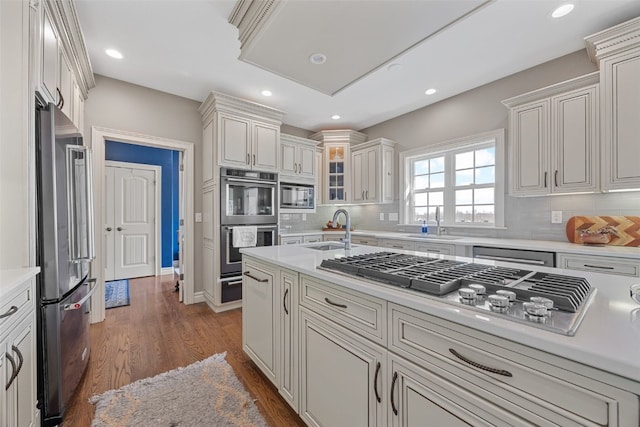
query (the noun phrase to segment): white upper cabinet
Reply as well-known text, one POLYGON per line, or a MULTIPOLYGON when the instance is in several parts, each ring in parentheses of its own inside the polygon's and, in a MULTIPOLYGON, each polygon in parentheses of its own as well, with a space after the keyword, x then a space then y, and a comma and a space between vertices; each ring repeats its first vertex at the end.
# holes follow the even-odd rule
POLYGON ((307 139, 285 134, 281 134, 280 143, 280 157, 279 161, 281 181, 290 182, 298 182, 313 183, 317 174, 315 155, 317 142, 312 140, 307 139))
POLYGON ((40 46, 41 46, 40 65, 38 87, 40 95, 48 102, 58 103, 59 72, 60 72, 59 62, 60 58, 58 34, 54 28, 50 12, 47 6, 42 5, 41 15, 40 46))
POLYGON ((218 171, 213 170, 214 166, 219 166, 270 172, 278 172, 278 162, 280 139, 280 125, 284 113, 275 109, 216 92, 211 92, 207 99, 201 105, 199 110, 203 117, 203 153, 205 153, 203 177, 205 181, 214 181, 218 171))
POLYGON ((529 196, 581 192, 598 192, 599 165, 598 160, 599 141, 598 74, 597 72, 502 101, 509 108, 510 122, 511 159, 510 164, 510 194, 516 196, 529 196))
POLYGON ((640 157, 640 145, 638 138, 640 131, 640 17, 585 38, 588 52, 592 60, 599 65, 601 85, 602 143, 603 166, 602 173, 602 187, 603 191, 627 189, 640 189, 640 168, 638 164, 640 157))
POLYGON ((352 151, 352 201, 356 203, 392 203, 394 199, 395 169, 394 171, 395 142, 384 138, 380 138, 351 147, 352 151))

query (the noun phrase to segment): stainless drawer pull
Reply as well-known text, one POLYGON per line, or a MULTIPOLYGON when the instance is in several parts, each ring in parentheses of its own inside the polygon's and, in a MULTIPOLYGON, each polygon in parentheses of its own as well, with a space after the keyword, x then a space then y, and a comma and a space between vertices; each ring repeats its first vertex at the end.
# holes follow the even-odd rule
POLYGON ((393 248, 398 248, 402 249, 403 247, 404 246, 396 245, 392 245, 393 248))
POLYGON ((499 261, 512 262, 527 264, 544 265, 545 263, 544 261, 540 260, 528 259, 508 257, 495 256, 483 255, 476 255, 475 258, 499 261))
POLYGON ((18 307, 16 306, 11 306, 9 310, 0 316, 0 319, 8 317, 14 314, 18 311, 18 307))
POLYGON ((261 279, 254 276, 249 272, 248 271, 243 273, 246 276, 258 282, 263 283, 268 282, 268 279, 265 278, 261 279))
POLYGON ((347 309, 347 305, 337 303, 333 302, 326 297, 325 296, 325 301, 329 304, 340 308, 347 309))
POLYGON ((392 408, 394 415, 398 415, 398 410, 395 405, 394 396, 394 391, 396 383, 398 377, 398 373, 394 372, 392 380, 390 398, 392 408))
POLYGON ((586 264, 583 264, 584 267, 591 268, 600 269, 613 270, 616 268, 609 266, 602 266, 586 264))
POLYGON ((510 377, 514 376, 510 372, 505 370, 489 367, 476 362, 470 360, 460 354, 454 349, 450 348, 449 351, 455 356, 466 363, 470 365, 479 369, 483 370, 500 375, 510 377))
POLYGON ((377 402, 379 403, 381 402, 381 398, 379 394, 377 384, 380 371, 381 367, 381 363, 378 361, 376 365, 376 369, 374 379, 374 390, 377 402))

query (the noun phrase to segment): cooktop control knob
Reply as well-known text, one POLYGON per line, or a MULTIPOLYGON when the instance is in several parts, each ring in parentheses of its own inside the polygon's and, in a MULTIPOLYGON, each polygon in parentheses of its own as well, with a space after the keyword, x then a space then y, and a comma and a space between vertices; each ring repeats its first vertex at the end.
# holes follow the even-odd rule
POLYGON ((486 293, 486 288, 484 285, 478 284, 471 284, 467 286, 475 291, 477 296, 480 297, 484 296, 486 293))
POLYGON ((553 309, 554 304, 553 300, 547 298, 541 297, 530 297, 530 301, 536 304, 542 305, 546 307, 549 310, 553 309))
POLYGON ((528 320, 535 322, 545 322, 548 314, 548 310, 545 305, 539 304, 532 302, 523 302, 523 308, 527 316, 528 320))
POLYGON ((509 308, 510 302, 508 297, 501 295, 494 294, 488 296, 488 300, 492 311, 501 312, 506 312, 509 308))
POLYGON ((514 303, 516 300, 517 295, 516 294, 515 292, 507 290, 504 290, 500 289, 502 290, 497 290, 496 294, 506 297, 507 297, 510 303, 514 303))
POLYGON ((461 288, 457 290, 460 297, 460 301, 464 304, 472 305, 475 304, 477 297, 476 291, 474 289, 470 288, 461 288))

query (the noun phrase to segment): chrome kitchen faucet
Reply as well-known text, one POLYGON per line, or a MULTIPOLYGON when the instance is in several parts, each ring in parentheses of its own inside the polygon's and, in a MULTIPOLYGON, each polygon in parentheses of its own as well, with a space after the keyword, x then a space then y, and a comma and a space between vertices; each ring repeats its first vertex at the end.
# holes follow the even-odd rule
POLYGON ((350 221, 350 216, 348 212, 344 209, 339 209, 335 211, 333 216, 332 225, 333 228, 337 228, 336 226, 338 217, 340 213, 344 213, 346 220, 346 230, 344 240, 345 246, 345 250, 351 250, 351 244, 350 221))

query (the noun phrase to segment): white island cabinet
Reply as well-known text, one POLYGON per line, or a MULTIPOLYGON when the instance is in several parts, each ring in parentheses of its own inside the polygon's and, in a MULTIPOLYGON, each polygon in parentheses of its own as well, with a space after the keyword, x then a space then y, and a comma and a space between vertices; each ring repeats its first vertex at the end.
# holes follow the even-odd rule
MULTIPOLYGON (((283 383, 298 385, 299 405, 293 406, 308 426, 402 426, 429 425, 466 426, 638 426, 639 415, 640 376, 613 363, 617 353, 606 349, 616 342, 626 361, 635 367, 640 347, 619 336, 600 336, 597 328, 629 321, 628 315, 609 320, 603 313, 613 293, 606 291, 590 308, 599 319, 587 318, 574 338, 507 321, 490 322, 478 319, 472 312, 406 291, 343 276, 317 269, 323 258, 340 257, 344 250, 318 251, 298 246, 284 246, 277 250, 270 248, 243 249, 245 273, 243 291, 248 297, 243 308, 244 350, 275 384, 289 402, 283 383)), ((355 247, 350 254, 357 255, 380 249, 369 247, 355 247)), ((612 276, 610 286, 619 286, 626 279, 612 276)), ((591 275, 600 280, 611 276, 591 275)))
POLYGON ((39 426, 39 411, 37 407, 37 383, 36 360, 35 276, 38 272, 38 268, 5 270, 0 271, 0 425, 4 427, 20 427, 39 426))

